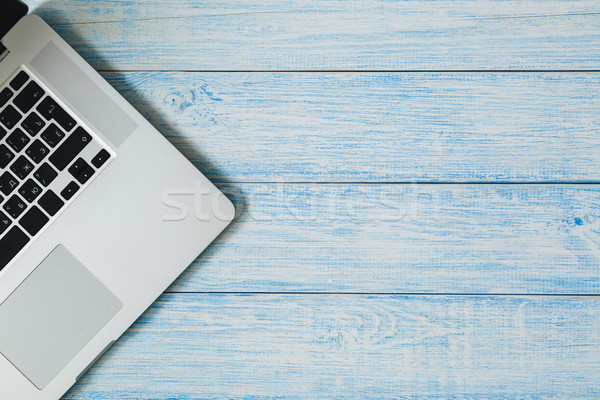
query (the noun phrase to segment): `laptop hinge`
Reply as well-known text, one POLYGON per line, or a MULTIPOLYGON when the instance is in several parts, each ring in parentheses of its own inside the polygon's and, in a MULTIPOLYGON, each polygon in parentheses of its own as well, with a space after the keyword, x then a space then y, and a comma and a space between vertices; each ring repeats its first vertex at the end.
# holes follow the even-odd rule
MULTIPOLYGON (((23 17, 27 14, 28 10, 28 6, 20 0, 2 0, 2 4, 0 6, 0 38, 4 37, 5 34, 23 17)), ((0 46, 0 54, 2 54, 5 50, 4 46, 0 46)))

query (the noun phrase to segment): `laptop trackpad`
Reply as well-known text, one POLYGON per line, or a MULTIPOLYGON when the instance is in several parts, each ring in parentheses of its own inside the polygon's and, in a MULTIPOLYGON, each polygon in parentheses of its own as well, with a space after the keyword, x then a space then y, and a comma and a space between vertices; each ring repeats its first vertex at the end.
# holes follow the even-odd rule
POLYGON ((83 348, 122 307, 122 303, 63 246, 59 245, 52 252, 0 306, 0 352, 41 391, 83 348))

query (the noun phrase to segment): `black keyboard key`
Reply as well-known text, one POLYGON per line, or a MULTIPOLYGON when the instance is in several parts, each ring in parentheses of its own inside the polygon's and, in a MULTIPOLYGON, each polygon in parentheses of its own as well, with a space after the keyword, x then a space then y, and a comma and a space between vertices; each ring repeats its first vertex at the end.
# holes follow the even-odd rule
POLYGON ((70 183, 61 191, 61 195, 66 201, 70 200, 79 189, 79 185, 78 185, 74 181, 70 183))
POLYGON ((29 179, 19 188, 18 192, 27 202, 31 203, 40 195, 42 191, 41 187, 36 184, 33 179, 29 179))
POLYGON ((36 140, 27 148, 26 153, 30 158, 33 161, 38 165, 49 153, 48 149, 40 140, 36 140))
POLYGON ((59 127, 52 123, 44 131, 41 136, 44 141, 51 147, 53 148, 64 138, 65 134, 59 127))
POLYGON ((0 168, 6 168, 6 167, 14 157, 14 153, 6 146, 4 144, 0 145, 0 168))
POLYGON ((61 107, 50 97, 46 97, 40 104, 36 109, 46 120, 53 120, 61 126, 65 131, 70 132, 76 125, 76 121, 61 107))
POLYGON ((7 87, 8 88, 4 88, 0 93, 0 107, 2 107, 7 104, 7 103, 13 95, 14 93, 7 87))
POLYGON ((50 162, 60 171, 64 170, 66 166, 70 164, 73 159, 91 142, 92 138, 82 127, 78 127, 56 150, 49 158, 50 162))
POLYGON ((1 125, 0 127, 0 140, 4 138, 6 136, 7 132, 6 128, 5 130, 1 125))
POLYGON ((15 226, 7 232, 5 236, 0 239, 0 270, 7 266, 10 261, 22 250, 29 241, 29 239, 25 233, 21 229, 15 226))
POLYGON ((76 178, 81 185, 83 185, 89 181, 93 175, 94 175, 95 171, 91 166, 89 166, 81 172, 77 178, 76 178))
POLYGON ((44 96, 45 92, 35 81, 31 81, 15 98, 12 102, 24 113, 26 113, 44 96))
POLYGON ((49 190, 38 200, 38 204, 51 216, 54 216, 63 206, 65 204, 53 191, 49 190))
POLYGON ((68 171, 81 185, 85 184, 92 176, 95 172, 95 170, 81 158, 78 158, 71 166, 68 171))
POLYGON ((0 121, 6 128, 10 130, 14 128, 17 123, 21 120, 21 115, 12 105, 8 105, 0 114, 0 121))
POLYGON ((19 220, 19 224, 32 236, 36 235, 50 219, 40 210, 35 205, 19 220))
POLYGON ((6 171, 0 177, 0 192, 7 196, 15 190, 19 183, 18 181, 10 172, 6 171))
POLYGON ((0 235, 2 235, 8 228, 11 224, 11 221, 9 217, 4 214, 5 213, 0 212, 0 235))
POLYGON ((91 161, 94 166, 94 167, 99 168, 110 158, 110 154, 107 150, 103 149, 102 149, 91 161))
POLYGON ((26 203, 22 200, 16 195, 13 195, 3 206, 4 210, 14 219, 18 218, 23 212, 27 207, 26 203))
POLYGON ((58 175, 58 174, 48 163, 44 163, 35 171, 33 176, 46 188, 58 175))
POLYGON ((34 166, 28 159, 23 156, 21 156, 11 165, 10 169, 17 175, 17 177, 23 180, 34 170, 34 166))
POLYGON ((29 78, 28 74, 24 71, 20 71, 15 78, 11 81, 10 85, 14 90, 18 90, 27 82, 29 78))
POLYGON ((78 158, 71 166, 68 170, 71 175, 75 178, 86 168, 89 166, 86 161, 81 158, 78 158))
POLYGON ((29 137, 20 129, 16 128, 12 134, 7 137, 6 141, 12 148, 17 153, 21 151, 30 141, 29 137))
POLYGON ((41 118, 41 117, 34 112, 33 112, 21 123, 21 127, 32 137, 37 135, 44 126, 45 122, 41 118))

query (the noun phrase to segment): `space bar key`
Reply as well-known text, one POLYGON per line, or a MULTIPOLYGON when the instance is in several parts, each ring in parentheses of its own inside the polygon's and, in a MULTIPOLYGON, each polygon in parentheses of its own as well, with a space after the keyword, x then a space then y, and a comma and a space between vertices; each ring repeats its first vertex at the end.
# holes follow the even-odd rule
POLYGON ((0 270, 2 270, 25 246, 29 241, 29 237, 20 229, 16 226, 12 227, 0 240, 0 270))

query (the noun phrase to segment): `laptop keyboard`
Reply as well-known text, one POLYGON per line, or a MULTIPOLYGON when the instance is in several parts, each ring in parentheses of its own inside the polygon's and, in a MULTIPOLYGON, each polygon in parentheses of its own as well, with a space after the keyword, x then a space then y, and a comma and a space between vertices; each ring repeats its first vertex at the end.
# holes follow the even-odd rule
POLYGON ((30 72, 20 69, 0 90, 0 271, 41 233, 76 197, 114 156, 105 144, 77 121, 30 72))

